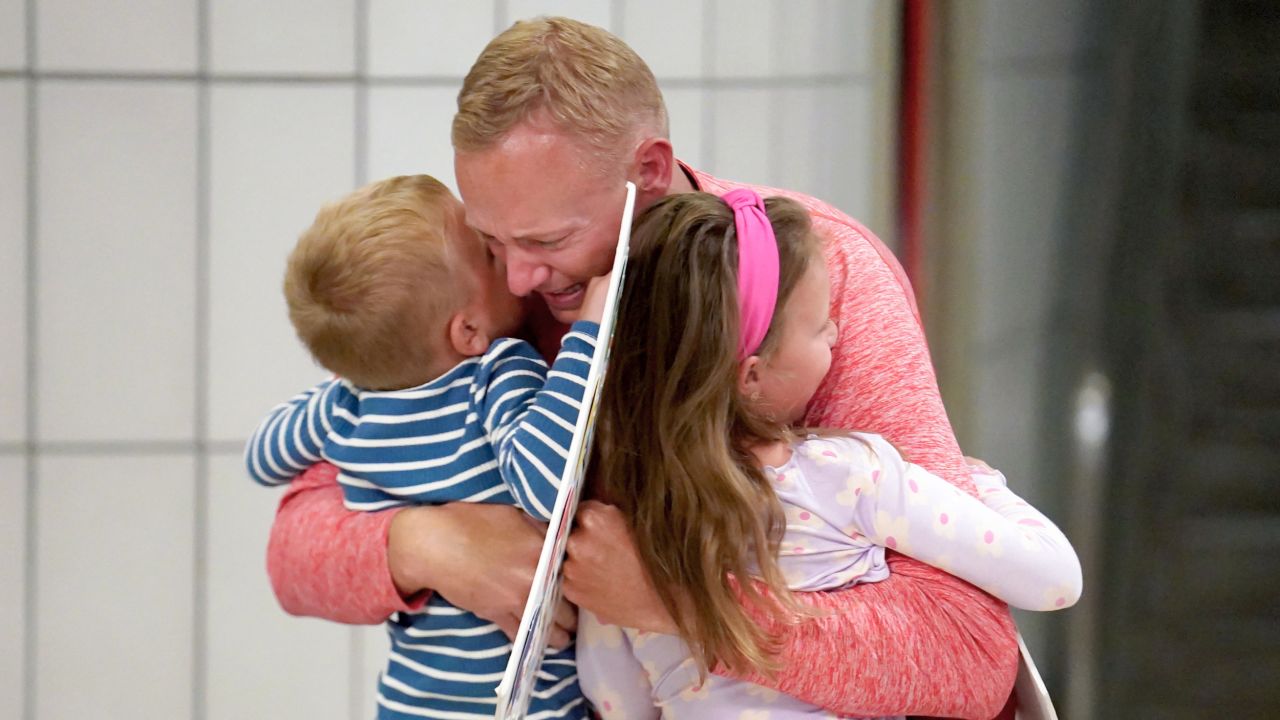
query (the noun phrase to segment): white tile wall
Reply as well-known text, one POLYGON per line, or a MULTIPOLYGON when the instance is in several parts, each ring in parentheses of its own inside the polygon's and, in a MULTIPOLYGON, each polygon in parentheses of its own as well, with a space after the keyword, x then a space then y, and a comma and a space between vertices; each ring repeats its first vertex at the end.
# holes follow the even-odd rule
POLYGON ((77 717, 126 718, 178 718, 191 716, 193 651, 194 463, 190 456, 85 456, 45 458, 38 462, 36 565, 36 717, 40 720, 77 717))
POLYGON ((191 440, 194 432, 194 336, 196 96, 194 87, 176 83, 47 81, 39 89, 38 184, 39 191, 38 236, 38 437, 45 440, 191 440))
POLYGON ((266 3, 255 0, 218 0, 210 4, 210 41, 211 67, 216 72, 260 74, 352 74, 355 69, 355 40, 353 30, 355 16, 355 0, 328 0, 324 3, 305 0, 275 0, 266 3))
POLYGON ((494 4, 492 0, 481 2, 470 0, 439 0, 430 3, 417 0, 371 0, 369 7, 369 73, 373 76, 436 76, 461 77, 465 75, 474 59, 494 35, 494 4))
POLYGON ((757 89, 720 89, 709 92, 714 114, 711 150, 711 158, 714 168, 703 168, 718 175, 741 182, 770 183, 770 159, 772 152, 770 145, 774 140, 763 141, 771 136, 772 127, 769 109, 775 101, 776 90, 767 88, 757 89))
POLYGON ((595 0, 506 0, 506 16, 500 28, 504 29, 517 20, 543 16, 566 16, 607 29, 612 30, 612 3, 595 0))
POLYGON ((703 141, 707 97, 703 90, 694 88, 663 89, 664 98, 668 112, 670 137, 676 157, 698 169, 705 169, 703 141))
POLYGON ((37 65, 42 69, 106 72, 193 72, 197 63, 197 17, 195 0, 41 0, 36 6, 37 65))
POLYGON ((774 43, 776 3, 771 0, 713 0, 712 19, 717 30, 715 38, 710 71, 713 76, 722 78, 769 77, 776 71, 777 59, 784 51, 774 43))
POLYGON ((281 289, 286 258, 301 231, 310 224, 321 204, 347 193, 354 185, 354 90, 349 87, 286 85, 227 86, 214 87, 211 102, 211 147, 209 431, 213 439, 243 441, 266 410, 327 375, 312 364, 290 327, 281 289))
POLYGON ((26 67, 26 0, 0 0, 0 70, 26 67))
POLYGON ((25 691, 24 682, 24 654, 27 629, 25 623, 27 534, 26 515, 28 497, 25 457, 0 455, 0 627, 4 627, 4 642, 0 644, 0 717, 17 718, 21 716, 25 691))
MULTIPOLYGON (((0 717, 15 717, 34 702, 34 720, 70 717, 370 717, 375 676, 386 655, 385 632, 286 617, 276 608, 263 575, 264 539, 278 495, 252 485, 240 472, 237 447, 267 407, 323 377, 293 337, 279 291, 286 254, 322 202, 344 194, 360 181, 409 172, 430 172, 453 184, 449 127, 461 78, 494 31, 519 17, 563 13, 622 32, 650 62, 664 85, 678 157, 726 178, 796 185, 857 212, 872 170, 861 163, 830 163, 831 147, 855 157, 866 143, 867 28, 854 26, 873 3, 804 0, 774 33, 758 20, 733 20, 749 8, 731 2, 376 0, 254 2, 178 0, 0 0, 0 72, 22 76, 0 79, 0 338, 0 487, 0 623, 19 629, 0 642, 0 717), (36 84, 35 188, 27 188, 25 82, 36 84), (25 277, 27 190, 35 194, 38 278, 25 277), (26 327, 36 322, 35 408, 27 408, 26 327), (23 71, 27 7, 34 7, 38 64, 29 76, 23 71), (27 497, 22 441, 33 438, 39 497, 27 497), (799 131, 785 142, 811 164, 798 162, 764 139, 783 126, 799 131), (32 677, 24 677, 24 635, 38 643, 32 677), (208 39, 208 68, 197 68, 197 41, 208 39), (207 486, 197 495, 195 473, 208 462, 207 486), (723 72, 712 78, 713 47, 720 47, 723 72), (33 582, 38 601, 31 609, 19 604, 33 582), (368 78, 358 76, 357 48, 364 48, 368 78), (39 428, 23 427, 29 410, 39 417, 39 428), (796 95, 804 99, 784 109, 776 100, 796 95), (32 307, 24 303, 27 286, 37 289, 32 307), (196 70, 209 72, 209 85, 198 84, 196 70)), ((770 19, 791 3, 771 0, 754 5, 770 19)))
POLYGON ((0 80, 0 337, 7 339, 0 346, 0 442, 22 441, 27 438, 26 417, 27 355, 26 332, 26 270, 27 248, 26 223, 27 82, 19 80, 0 80))
POLYGON ((705 76, 704 59, 705 53, 704 3, 684 0, 650 0, 642 3, 626 3, 621 22, 621 37, 645 60, 659 81, 670 78, 697 78, 705 76))
MULTIPOLYGON (((209 718, 238 718, 267 717, 280 720, 345 717, 349 704, 349 629, 333 623, 289 617, 277 606, 264 570, 266 541, 280 491, 257 485, 247 477, 239 453, 211 457, 208 488, 207 590, 207 685, 209 718)), ((371 716, 372 702, 364 707, 371 716)))
POLYGON ((456 109, 457 88, 449 87, 376 87, 369 90, 368 127, 368 179, 372 180, 395 175, 424 173, 434 176, 457 193, 453 164, 453 154, 450 140, 452 119, 456 109))
POLYGON ((355 628, 358 653, 354 661, 358 663, 355 675, 357 682, 354 692, 357 701, 354 707, 364 709, 376 706, 376 684, 378 676, 386 667, 390 649, 389 637, 384 627, 355 628))
POLYGON ((874 96, 870 87, 860 85, 849 88, 818 86, 780 89, 775 94, 778 117, 771 136, 776 144, 777 170, 771 174, 774 184, 784 188, 804 192, 827 201, 854 217, 867 222, 874 212, 872 190, 874 159, 872 155, 874 96))
POLYGON ((797 76, 827 75, 834 76, 869 74, 873 66, 875 36, 873 32, 875 5, 873 0, 791 0, 779 3, 773 32, 777 34, 777 70, 780 75, 797 76))

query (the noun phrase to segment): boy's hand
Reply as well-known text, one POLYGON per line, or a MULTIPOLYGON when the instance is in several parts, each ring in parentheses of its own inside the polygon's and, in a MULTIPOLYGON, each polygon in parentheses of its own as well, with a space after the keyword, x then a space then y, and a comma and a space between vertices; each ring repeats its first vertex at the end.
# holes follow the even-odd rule
POLYGON ((600 323, 602 319, 604 306, 612 274, 611 272, 601 276, 592 278, 588 283, 582 307, 582 313, 580 319, 600 323))

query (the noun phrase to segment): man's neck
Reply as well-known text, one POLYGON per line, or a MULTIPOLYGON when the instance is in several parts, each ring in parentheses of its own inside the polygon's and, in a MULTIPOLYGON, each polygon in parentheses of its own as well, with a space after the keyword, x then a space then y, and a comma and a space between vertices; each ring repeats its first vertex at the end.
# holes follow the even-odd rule
POLYGON ((673 194, 696 191, 698 188, 690 173, 683 164, 675 162, 673 168, 671 182, 667 192, 673 194))

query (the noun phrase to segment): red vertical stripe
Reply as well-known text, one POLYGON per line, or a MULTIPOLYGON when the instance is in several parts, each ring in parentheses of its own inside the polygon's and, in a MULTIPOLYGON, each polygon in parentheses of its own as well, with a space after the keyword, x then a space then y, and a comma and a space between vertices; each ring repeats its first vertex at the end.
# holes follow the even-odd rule
POLYGON ((923 214, 926 188, 928 90, 932 61, 929 44, 933 19, 931 0, 905 0, 903 7, 901 90, 899 125, 899 234, 904 268, 915 290, 918 305, 923 305, 925 289, 923 283, 922 262, 925 245, 923 234, 923 214))

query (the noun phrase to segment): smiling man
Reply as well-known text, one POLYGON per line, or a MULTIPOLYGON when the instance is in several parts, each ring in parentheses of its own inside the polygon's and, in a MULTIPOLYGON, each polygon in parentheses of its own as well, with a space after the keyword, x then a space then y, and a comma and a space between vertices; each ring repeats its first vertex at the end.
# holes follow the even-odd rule
MULTIPOLYGON (((493 253, 506 264, 507 283, 515 294, 537 297, 560 325, 576 319, 587 280, 609 271, 628 179, 637 186, 637 214, 665 194, 697 190, 720 194, 744 185, 715 178, 677 162, 668 138, 666 109, 650 69, 624 42, 601 29, 557 17, 518 23, 488 44, 464 81, 453 126, 455 169, 469 224, 485 237, 493 253)), ((273 528, 269 565, 277 596, 288 611, 349 622, 380 622, 393 612, 412 612, 431 590, 513 633, 522 610, 542 536, 511 508, 471 505, 407 508, 393 514, 359 516, 344 510, 331 470, 320 465, 289 490, 273 528)), ((865 716, 909 713, 977 718, 994 716, 1011 689, 1017 660, 1013 624, 1004 605, 943 572, 895 555, 888 581, 808 597, 825 615, 792 627, 774 628, 783 640, 782 670, 776 677, 750 679, 841 714, 865 716)), ((807 411, 804 424, 875 431, 886 436, 917 463, 967 490, 968 475, 943 408, 909 286, 893 257, 867 229, 823 202, 798 194, 757 187, 760 195, 788 195, 806 206, 824 246, 832 296, 831 312, 841 328, 830 371, 807 411)), ((567 597, 608 623, 670 633, 675 626, 645 577, 624 522, 613 508, 590 502, 581 509, 565 569, 567 597)), ((554 642, 564 644, 573 626, 572 615, 562 609, 554 642)), ((559 340, 553 325, 538 330, 543 346, 559 340)), ((746 151, 765 152, 767 137, 746 151)))

